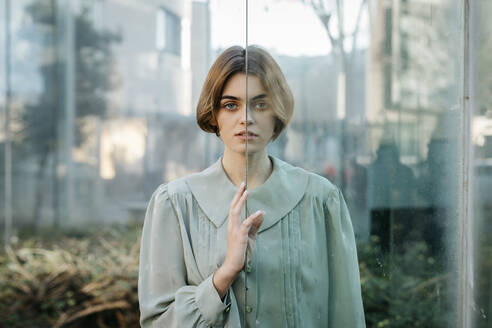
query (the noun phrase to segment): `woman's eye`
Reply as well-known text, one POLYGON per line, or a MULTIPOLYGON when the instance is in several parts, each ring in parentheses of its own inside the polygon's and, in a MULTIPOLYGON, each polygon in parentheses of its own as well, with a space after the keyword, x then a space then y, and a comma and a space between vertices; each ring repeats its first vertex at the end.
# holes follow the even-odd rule
POLYGON ((237 105, 234 103, 227 103, 223 105, 224 108, 228 110, 233 110, 237 108, 237 105))
POLYGON ((264 102, 259 102, 261 103, 257 103, 255 106, 255 108, 260 109, 258 110, 263 110, 267 108, 268 106, 268 104, 264 102))

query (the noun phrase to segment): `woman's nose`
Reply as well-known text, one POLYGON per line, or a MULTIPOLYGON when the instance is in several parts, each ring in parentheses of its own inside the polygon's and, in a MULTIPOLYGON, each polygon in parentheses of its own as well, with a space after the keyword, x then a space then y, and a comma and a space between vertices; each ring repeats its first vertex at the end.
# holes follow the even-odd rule
MULTIPOLYGON (((241 123, 250 125, 251 124, 254 122, 254 118, 253 117, 250 109, 247 109, 245 112, 244 109, 241 113, 242 117, 241 118, 241 123)), ((245 108, 246 108, 246 106, 242 107, 245 108)))

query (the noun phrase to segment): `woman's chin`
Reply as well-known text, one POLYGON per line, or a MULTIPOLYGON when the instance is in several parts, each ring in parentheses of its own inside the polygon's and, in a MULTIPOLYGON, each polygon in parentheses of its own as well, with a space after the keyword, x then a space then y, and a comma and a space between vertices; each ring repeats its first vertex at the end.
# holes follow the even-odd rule
MULTIPOLYGON (((261 152, 265 149, 266 146, 261 146, 254 144, 248 144, 247 150, 249 155, 256 153, 261 152)), ((246 151, 246 144, 238 145, 237 144, 230 147, 225 147, 235 152, 244 155, 246 151)))

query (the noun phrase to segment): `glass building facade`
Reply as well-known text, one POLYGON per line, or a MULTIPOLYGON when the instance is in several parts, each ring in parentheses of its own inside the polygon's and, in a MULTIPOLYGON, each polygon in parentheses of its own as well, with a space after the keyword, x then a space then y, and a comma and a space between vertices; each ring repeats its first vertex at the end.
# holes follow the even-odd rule
POLYGON ((231 45, 257 44, 270 52, 280 65, 295 96, 294 116, 289 126, 269 148, 269 153, 327 178, 342 189, 350 211, 358 245, 364 305, 368 327, 488 327, 492 326, 492 81, 492 27, 487 21, 492 12, 491 1, 447 0, 244 1, 138 0, 2 0, 0 8, 0 182, 0 218, 5 242, 27 227, 58 228, 82 227, 92 224, 142 222, 147 201, 158 185, 208 167, 223 153, 223 144, 215 135, 203 133, 196 124, 195 109, 205 76, 218 54, 231 45))

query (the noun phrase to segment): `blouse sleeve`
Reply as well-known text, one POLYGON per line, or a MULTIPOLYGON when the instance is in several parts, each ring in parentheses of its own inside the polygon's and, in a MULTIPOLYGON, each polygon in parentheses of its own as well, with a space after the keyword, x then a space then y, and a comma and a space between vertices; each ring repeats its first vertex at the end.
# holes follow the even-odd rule
POLYGON ((329 327, 365 327, 364 313, 361 293, 360 276, 357 255, 355 239, 350 217, 345 201, 341 192, 337 189, 329 198, 325 205, 328 212, 326 225, 329 257, 329 327))
POLYGON ((138 285, 138 293, 141 316, 140 323, 142 327, 211 327, 222 324, 230 306, 222 302, 212 282, 213 273, 196 286, 187 284, 186 268, 181 231, 177 214, 168 193, 167 185, 162 185, 153 195, 147 208, 142 235, 140 254, 138 285))

